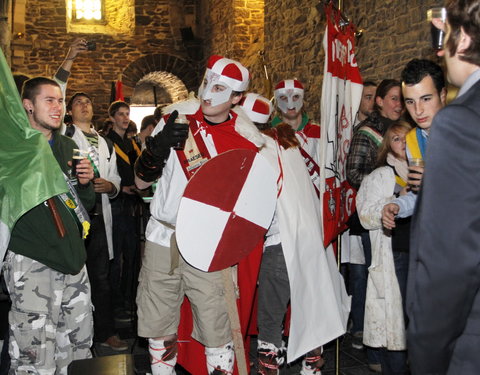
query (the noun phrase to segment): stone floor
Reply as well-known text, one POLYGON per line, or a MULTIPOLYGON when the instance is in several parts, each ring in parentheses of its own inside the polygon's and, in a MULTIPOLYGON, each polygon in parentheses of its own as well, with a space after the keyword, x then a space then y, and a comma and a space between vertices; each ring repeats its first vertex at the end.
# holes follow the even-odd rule
MULTIPOLYGON (((369 370, 366 361, 366 356, 364 350, 356 350, 351 347, 351 336, 348 334, 339 339, 340 354, 339 363, 339 370, 337 373, 335 368, 336 358, 336 341, 325 346, 324 350, 324 355, 326 363, 322 371, 322 375, 333 375, 337 374, 346 375, 373 375, 374 373, 369 370)), ((141 375, 145 375, 149 373, 149 360, 146 340, 135 338, 133 324, 124 324, 118 326, 119 335, 129 343, 129 350, 125 352, 116 352, 98 345, 94 345, 94 351, 96 356, 105 356, 119 354, 133 354, 135 374, 141 375)), ((281 370, 281 375, 300 374, 301 362, 297 361, 285 367, 281 370)), ((177 367, 177 375, 190 375, 190 374, 177 367)), ((256 348, 252 345, 251 353, 255 353, 256 348)), ((250 374, 256 374, 254 368, 250 374)))
MULTIPOLYGON (((325 346, 324 356, 326 363, 322 371, 322 375, 334 375, 338 374, 345 375, 375 375, 368 368, 366 361, 366 356, 364 351, 351 348, 351 336, 348 334, 339 339, 340 350, 339 367, 339 371, 337 374, 335 365, 336 361, 336 341, 325 346)), ((100 357, 111 356, 121 354, 131 354, 133 358, 131 366, 134 370, 132 373, 139 375, 145 375, 149 373, 150 369, 149 358, 146 340, 136 337, 135 332, 136 332, 135 321, 131 321, 126 323, 117 324, 118 333, 120 337, 129 343, 129 350, 122 352, 117 352, 99 345, 95 344, 93 349, 95 357, 100 357)), ((115 362, 116 358, 111 358, 110 363, 105 366, 97 366, 95 370, 90 370, 72 371, 72 375, 82 374, 97 375, 123 374, 127 372, 116 370, 115 366, 119 367, 119 363, 115 362)), ((299 374, 302 362, 298 361, 285 367, 281 371, 281 375, 299 374)), ((255 362, 256 340, 252 340, 252 346, 250 350, 252 361, 255 362)), ((7 306, 0 302, 0 311, 6 319, 7 306), (5 309, 1 308, 5 305, 5 309)), ((189 374, 178 367, 176 375, 197 375, 195 374, 189 374)), ((8 373, 0 368, 0 374, 8 373)), ((251 374, 257 374, 253 368, 251 374)))

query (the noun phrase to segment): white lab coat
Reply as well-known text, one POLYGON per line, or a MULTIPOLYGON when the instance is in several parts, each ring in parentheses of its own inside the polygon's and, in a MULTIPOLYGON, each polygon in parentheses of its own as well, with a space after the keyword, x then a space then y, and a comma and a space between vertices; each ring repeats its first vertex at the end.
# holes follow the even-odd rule
POLYGON ((383 206, 394 199, 395 176, 392 167, 386 166, 376 169, 369 175, 363 179, 356 198, 356 204, 358 213, 362 226, 369 230, 372 248, 372 260, 369 270, 365 308, 363 342, 367 345, 373 347, 382 347, 391 350, 406 350, 406 338, 404 317, 402 305, 402 299, 395 271, 392 249, 392 243, 390 233, 382 227, 381 217, 383 206))
MULTIPOLYGON (((92 129, 90 130, 96 134, 97 134, 99 141, 98 149, 99 155, 99 168, 100 177, 113 183, 116 188, 116 192, 115 195, 109 196, 106 194, 102 194, 102 207, 103 217, 107 239, 109 255, 110 260, 114 258, 113 248, 112 225, 112 214, 111 210, 110 199, 114 199, 120 190, 121 179, 117 171, 116 154, 114 149, 110 155, 110 152, 106 140, 92 129)), ((75 132, 72 137, 80 149, 87 150, 90 146, 89 142, 79 127, 75 126, 75 132)))

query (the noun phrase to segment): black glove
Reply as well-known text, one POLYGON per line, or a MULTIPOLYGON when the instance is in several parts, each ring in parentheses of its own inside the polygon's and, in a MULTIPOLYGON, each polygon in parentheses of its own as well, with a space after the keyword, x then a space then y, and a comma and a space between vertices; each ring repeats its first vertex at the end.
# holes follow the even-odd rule
POLYGON ((162 131, 153 137, 146 137, 146 148, 137 160, 135 164, 135 171, 138 177, 147 182, 152 182, 161 176, 164 167, 169 156, 171 147, 176 146, 179 142, 183 142, 188 136, 188 124, 183 124, 175 123, 175 121, 178 116, 178 112, 175 110, 170 115, 162 131))
POLYGON ((189 127, 188 124, 174 123, 178 116, 178 113, 175 109, 170 115, 166 123, 161 132, 157 134, 149 141, 147 141, 147 146, 152 154, 159 154, 164 155, 165 149, 169 149, 176 146, 176 145, 185 141, 188 136, 188 131, 189 127))

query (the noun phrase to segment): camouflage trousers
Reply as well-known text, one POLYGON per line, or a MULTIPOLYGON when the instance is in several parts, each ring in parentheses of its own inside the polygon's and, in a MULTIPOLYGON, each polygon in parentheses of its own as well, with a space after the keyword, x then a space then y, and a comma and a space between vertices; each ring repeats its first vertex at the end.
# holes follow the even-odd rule
POLYGON ((11 357, 11 367, 10 374, 67 374, 67 368, 70 362, 77 359, 91 358, 90 348, 92 344, 93 330, 91 295, 90 285, 85 267, 76 275, 63 274, 27 257, 8 251, 3 267, 5 278, 12 302, 9 318, 10 334, 9 353, 11 357))

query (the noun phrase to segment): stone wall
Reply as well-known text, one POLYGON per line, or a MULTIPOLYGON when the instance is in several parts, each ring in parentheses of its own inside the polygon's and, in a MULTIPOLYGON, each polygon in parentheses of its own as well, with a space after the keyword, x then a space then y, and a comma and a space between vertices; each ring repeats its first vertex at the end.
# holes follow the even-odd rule
POLYGON ((357 59, 364 79, 372 79, 378 82, 386 78, 399 78, 401 71, 407 62, 413 58, 422 58, 437 59, 430 45, 430 30, 426 20, 426 13, 428 9, 439 4, 438 0, 386 0, 382 1, 370 0, 361 1, 349 0, 344 2, 346 10, 358 27, 366 30, 359 40, 357 48, 357 59))
MULTIPOLYGON (((439 4, 434 0, 368 0, 362 1, 348 0, 343 2, 344 11, 359 27, 365 30, 359 41, 357 51, 357 59, 363 78, 378 81, 384 78, 398 78, 404 65, 412 58, 435 58, 429 46, 429 28, 424 20, 428 8, 439 4)), ((265 53, 267 65, 271 71, 274 83, 281 79, 296 77, 306 85, 306 107, 309 114, 316 119, 320 119, 320 106, 324 56, 322 41, 325 28, 325 18, 322 7, 319 12, 316 8, 319 0, 265 0, 265 53)))
POLYGON ((120 77, 124 80, 124 95, 128 97, 132 96, 136 81, 127 80, 130 77, 124 75, 125 70, 139 61, 146 61, 142 66, 143 74, 155 71, 159 65, 163 69, 163 64, 157 65, 153 57, 153 63, 149 64, 148 56, 157 55, 168 56, 164 59, 166 67, 170 61, 176 61, 176 66, 182 66, 184 70, 177 69, 176 75, 181 80, 188 75, 188 88, 194 89, 198 84, 198 62, 191 59, 182 42, 180 28, 189 26, 183 15, 192 14, 192 0, 134 0, 135 26, 133 32, 110 34, 67 33, 66 12, 66 0, 53 0, 49 3, 50 7, 46 8, 43 0, 27 0, 25 19, 25 38, 12 42, 15 53, 11 69, 16 73, 21 73, 31 76, 43 75, 52 76, 63 60, 71 42, 76 37, 82 37, 96 42, 98 50, 82 53, 74 62, 66 98, 75 91, 81 90, 90 93, 95 99, 95 112, 98 118, 105 117, 110 98, 111 82, 120 77), (177 12, 168 12, 172 3, 177 12))
POLYGON ((234 15, 233 0, 207 0, 202 1, 203 5, 201 12, 202 23, 204 32, 204 41, 205 59, 208 59, 209 56, 213 54, 218 54, 235 59, 237 57, 233 50, 234 40, 233 30, 234 22, 234 15))
POLYGON ((0 46, 8 63, 10 60, 10 45, 9 41, 11 36, 10 30, 11 28, 11 24, 9 18, 10 13, 11 14, 11 0, 0 0, 0 46))
POLYGON ((280 1, 265 0, 265 56, 267 67, 270 71, 273 85, 283 79, 297 78, 305 85, 305 106, 309 114, 315 119, 319 119, 321 80, 323 69, 323 60, 322 41, 324 30, 324 16, 318 12, 315 7, 318 1, 304 0, 284 0, 280 1))
POLYGON ((252 83, 249 89, 262 92, 263 87, 263 83, 259 85, 263 76, 263 70, 259 52, 263 51, 264 43, 264 0, 207 0, 202 2, 202 7, 200 12, 204 43, 203 45, 205 58, 213 54, 219 54, 239 61, 247 67, 252 72, 252 83))
MULTIPOLYGON (((27 74, 52 76, 62 60, 73 37, 81 36, 97 42, 97 51, 82 54, 74 63, 68 91, 84 90, 92 93, 96 99, 95 112, 100 115, 105 112, 110 96, 110 84, 120 76, 125 80, 125 96, 132 96, 135 84, 142 78, 138 73, 147 74, 163 67, 167 68, 172 60, 180 68, 175 75, 186 84, 187 90, 195 90, 203 72, 206 59, 212 54, 220 54, 239 60, 249 68, 252 74, 251 90, 269 96, 273 85, 281 79, 298 78, 306 87, 306 108, 312 118, 319 119, 324 56, 322 41, 325 28, 325 17, 318 0, 134 0, 135 26, 133 32, 110 34, 67 33, 66 16, 66 0, 52 0, 48 9, 42 0, 21 0, 18 4, 26 3, 23 38, 12 41, 12 67, 15 72, 27 74), (190 27, 194 38, 185 41, 183 31, 190 27), (165 66, 157 63, 154 56, 162 56, 165 66), (270 76, 268 81, 265 72, 270 76)), ((384 78, 398 78, 402 68, 409 59, 416 57, 435 58, 429 46, 428 24, 424 21, 427 8, 438 4, 437 0, 368 0, 362 1, 344 0, 344 11, 364 32, 358 41, 357 59, 363 78, 378 81, 384 78)), ((124 4, 132 0, 116 0, 124 4)))

